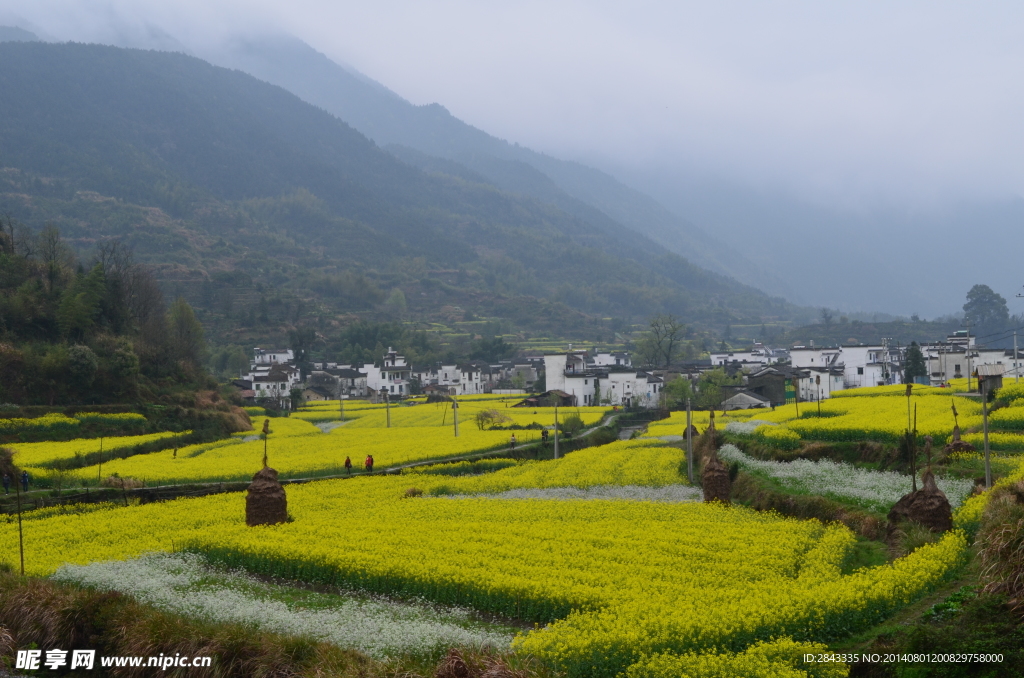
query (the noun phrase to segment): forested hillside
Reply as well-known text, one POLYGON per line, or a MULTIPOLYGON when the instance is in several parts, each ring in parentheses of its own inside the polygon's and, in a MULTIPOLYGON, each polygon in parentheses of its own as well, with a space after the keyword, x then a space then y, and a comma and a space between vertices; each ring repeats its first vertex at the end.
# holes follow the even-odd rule
POLYGON ((516 328, 595 332, 604 327, 601 316, 637 321, 662 311, 707 327, 793 314, 794 307, 692 263, 610 220, 587 222, 553 205, 504 192, 476 178, 422 171, 386 152, 341 121, 277 87, 184 55, 75 44, 3 43, 0 54, 0 211, 38 231, 51 223, 82 253, 116 238, 135 250, 138 260, 152 264, 165 290, 191 300, 218 342, 244 342, 307 325, 327 334, 357 318, 422 320, 468 313, 508 319, 516 328))
POLYGON ((243 71, 281 87, 343 119, 383 147, 415 149, 433 163, 447 159, 449 170, 461 173, 467 170, 499 187, 550 203, 587 222, 598 213, 602 221, 613 221, 655 240, 663 248, 698 262, 704 268, 728 275, 746 283, 787 296, 793 289, 790 282, 771 267, 758 266, 717 237, 669 211, 650 196, 628 187, 608 174, 576 162, 559 159, 495 137, 453 116, 447 109, 437 103, 417 107, 375 81, 350 68, 341 66, 297 38, 282 35, 235 39, 222 47, 204 52, 211 62, 243 71))

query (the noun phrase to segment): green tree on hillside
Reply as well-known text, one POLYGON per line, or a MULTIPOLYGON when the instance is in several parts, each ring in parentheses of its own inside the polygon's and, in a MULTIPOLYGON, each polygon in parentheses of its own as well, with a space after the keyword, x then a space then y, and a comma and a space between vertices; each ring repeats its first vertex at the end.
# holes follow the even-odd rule
POLYGON ((724 368, 719 367, 705 372, 698 379, 696 399, 698 406, 705 409, 717 409, 724 400, 724 386, 738 385, 742 383, 742 377, 738 374, 733 377, 729 377, 724 368))
POLYGON ((976 327, 976 335, 988 334, 1001 331, 1006 327, 1009 321, 1009 314, 1006 299, 984 284, 975 284, 968 293, 966 302, 963 307, 965 321, 976 327))
POLYGON ((194 371, 203 363, 206 350, 206 343, 202 326, 196 317, 192 308, 183 297, 179 297, 171 306, 168 313, 168 346, 170 357, 176 362, 194 371))
POLYGON ((904 374, 905 383, 913 383, 916 377, 924 377, 928 376, 927 367, 922 351, 916 341, 911 343, 907 350, 904 374))
POLYGON ((677 376, 676 378, 666 384, 663 390, 666 398, 666 405, 671 409, 685 407, 686 400, 694 398, 694 393, 690 380, 681 376, 677 376))

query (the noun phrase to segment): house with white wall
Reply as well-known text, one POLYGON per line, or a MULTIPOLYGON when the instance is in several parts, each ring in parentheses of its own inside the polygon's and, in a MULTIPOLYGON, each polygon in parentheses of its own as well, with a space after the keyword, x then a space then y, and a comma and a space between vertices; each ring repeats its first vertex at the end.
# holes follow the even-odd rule
POLYGON ((294 362, 294 353, 292 349, 287 349, 267 350, 257 347, 254 350, 254 358, 253 367, 261 365, 267 366, 275 364, 286 364, 294 362))
POLYGON ((772 364, 779 361, 783 355, 774 349, 759 343, 755 343, 752 349, 745 351, 719 351, 710 353, 711 363, 713 367, 723 366, 735 362, 746 365, 754 366, 758 365, 762 366, 772 364))
POLYGON ((657 405, 664 383, 662 378, 624 364, 620 357, 620 365, 597 365, 583 350, 567 353, 545 355, 546 390, 559 390, 573 396, 578 406, 586 406, 604 403, 626 407, 636 406, 653 407, 657 405))
POLYGON ((412 372, 412 368, 407 363, 405 358, 389 347, 388 352, 384 355, 380 365, 370 363, 364 364, 361 370, 366 376, 367 389, 379 393, 383 392, 392 397, 404 397, 410 394, 409 384, 412 372))

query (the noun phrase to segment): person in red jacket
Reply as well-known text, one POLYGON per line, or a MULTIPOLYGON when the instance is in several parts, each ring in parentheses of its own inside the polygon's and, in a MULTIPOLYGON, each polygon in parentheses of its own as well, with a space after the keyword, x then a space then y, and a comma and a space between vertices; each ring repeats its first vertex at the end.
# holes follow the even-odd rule
POLYGON ((364 461, 364 466, 367 472, 372 472, 372 466, 373 462, 372 458, 369 454, 364 461))
POLYGON ((349 456, 347 456, 345 460, 344 465, 346 469, 346 473, 350 475, 351 474, 352 464, 351 460, 349 456))

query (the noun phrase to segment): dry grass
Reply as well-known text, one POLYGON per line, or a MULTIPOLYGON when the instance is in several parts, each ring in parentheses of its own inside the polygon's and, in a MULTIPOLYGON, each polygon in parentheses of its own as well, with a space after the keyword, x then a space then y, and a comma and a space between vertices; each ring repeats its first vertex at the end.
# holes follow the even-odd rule
POLYGON ((906 521, 900 523, 898 528, 893 531, 890 540, 890 553, 892 558, 900 558, 908 555, 923 545, 936 542, 940 536, 925 526, 913 521, 906 521))
POLYGON ((423 490, 413 487, 409 487, 411 488, 406 489, 404 495, 405 498, 410 498, 421 497, 423 494, 423 490))
POLYGON ((995 489, 985 512, 976 542, 980 546, 978 555, 982 581, 986 593, 1007 595, 1008 603, 1015 612, 1024 615, 1024 480, 1015 484, 995 489))
POLYGON ((103 479, 100 484, 103 487, 107 487, 121 489, 134 489, 143 487, 144 483, 140 480, 130 477, 109 476, 103 479))

